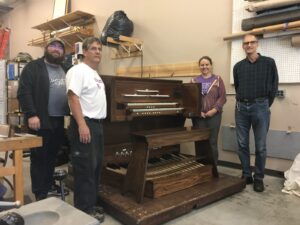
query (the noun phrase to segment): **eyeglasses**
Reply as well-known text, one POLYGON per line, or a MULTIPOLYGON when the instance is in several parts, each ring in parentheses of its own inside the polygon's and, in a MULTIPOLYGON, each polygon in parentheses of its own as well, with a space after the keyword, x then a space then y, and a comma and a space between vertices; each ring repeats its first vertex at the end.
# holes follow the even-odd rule
POLYGON ((243 42, 243 45, 247 46, 247 45, 251 44, 249 45, 253 45, 257 43, 259 41, 251 41, 247 42, 243 42))

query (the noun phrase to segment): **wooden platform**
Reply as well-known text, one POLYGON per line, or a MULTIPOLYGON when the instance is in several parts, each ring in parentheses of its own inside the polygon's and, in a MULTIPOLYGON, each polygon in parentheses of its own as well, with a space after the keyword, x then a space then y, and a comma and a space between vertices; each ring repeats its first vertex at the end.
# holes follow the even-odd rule
POLYGON ((152 199, 145 197, 143 203, 140 204, 136 202, 134 196, 125 195, 121 195, 120 191, 109 186, 103 186, 102 190, 99 193, 99 199, 101 206, 103 206, 106 212, 120 221, 124 224, 129 225, 156 225, 164 223, 178 217, 191 211, 195 208, 198 208, 231 195, 244 189, 245 185, 244 181, 239 178, 226 175, 220 174, 219 178, 215 178, 211 181, 171 194, 156 199, 152 199))

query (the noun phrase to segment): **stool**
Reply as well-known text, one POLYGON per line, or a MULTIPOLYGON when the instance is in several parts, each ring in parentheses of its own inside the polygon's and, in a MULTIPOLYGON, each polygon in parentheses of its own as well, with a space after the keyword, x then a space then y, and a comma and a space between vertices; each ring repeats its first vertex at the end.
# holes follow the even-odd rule
POLYGON ((61 193, 61 198, 64 202, 65 198, 64 187, 64 183, 63 180, 65 179, 67 175, 67 171, 65 170, 59 169, 60 170, 56 170, 54 173, 53 177, 56 181, 60 181, 59 182, 61 193))

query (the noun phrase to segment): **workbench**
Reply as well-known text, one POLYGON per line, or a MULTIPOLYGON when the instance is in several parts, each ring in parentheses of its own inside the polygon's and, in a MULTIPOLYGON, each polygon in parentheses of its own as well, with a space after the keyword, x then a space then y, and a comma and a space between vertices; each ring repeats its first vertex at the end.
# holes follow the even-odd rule
POLYGON ((13 176, 14 195, 14 199, 22 204, 24 203, 23 180, 23 161, 22 163, 23 150, 26 149, 42 146, 42 138, 37 136, 31 135, 23 135, 25 136, 16 137, 0 138, 0 152, 4 152, 11 151, 13 152, 12 165, 10 166, 0 168, 0 177, 9 176, 13 176))

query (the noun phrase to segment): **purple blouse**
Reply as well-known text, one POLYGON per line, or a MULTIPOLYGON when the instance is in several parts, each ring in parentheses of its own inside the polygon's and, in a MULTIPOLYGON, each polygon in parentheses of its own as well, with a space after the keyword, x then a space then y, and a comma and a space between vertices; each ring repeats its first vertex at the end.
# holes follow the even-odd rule
POLYGON ((224 83, 221 77, 216 75, 212 75, 211 77, 207 78, 205 78, 201 75, 198 76, 192 79, 193 84, 194 83, 201 83, 202 89, 202 112, 204 112, 205 113, 214 108, 219 112, 222 112, 223 105, 226 103, 226 92, 225 88, 224 83))

